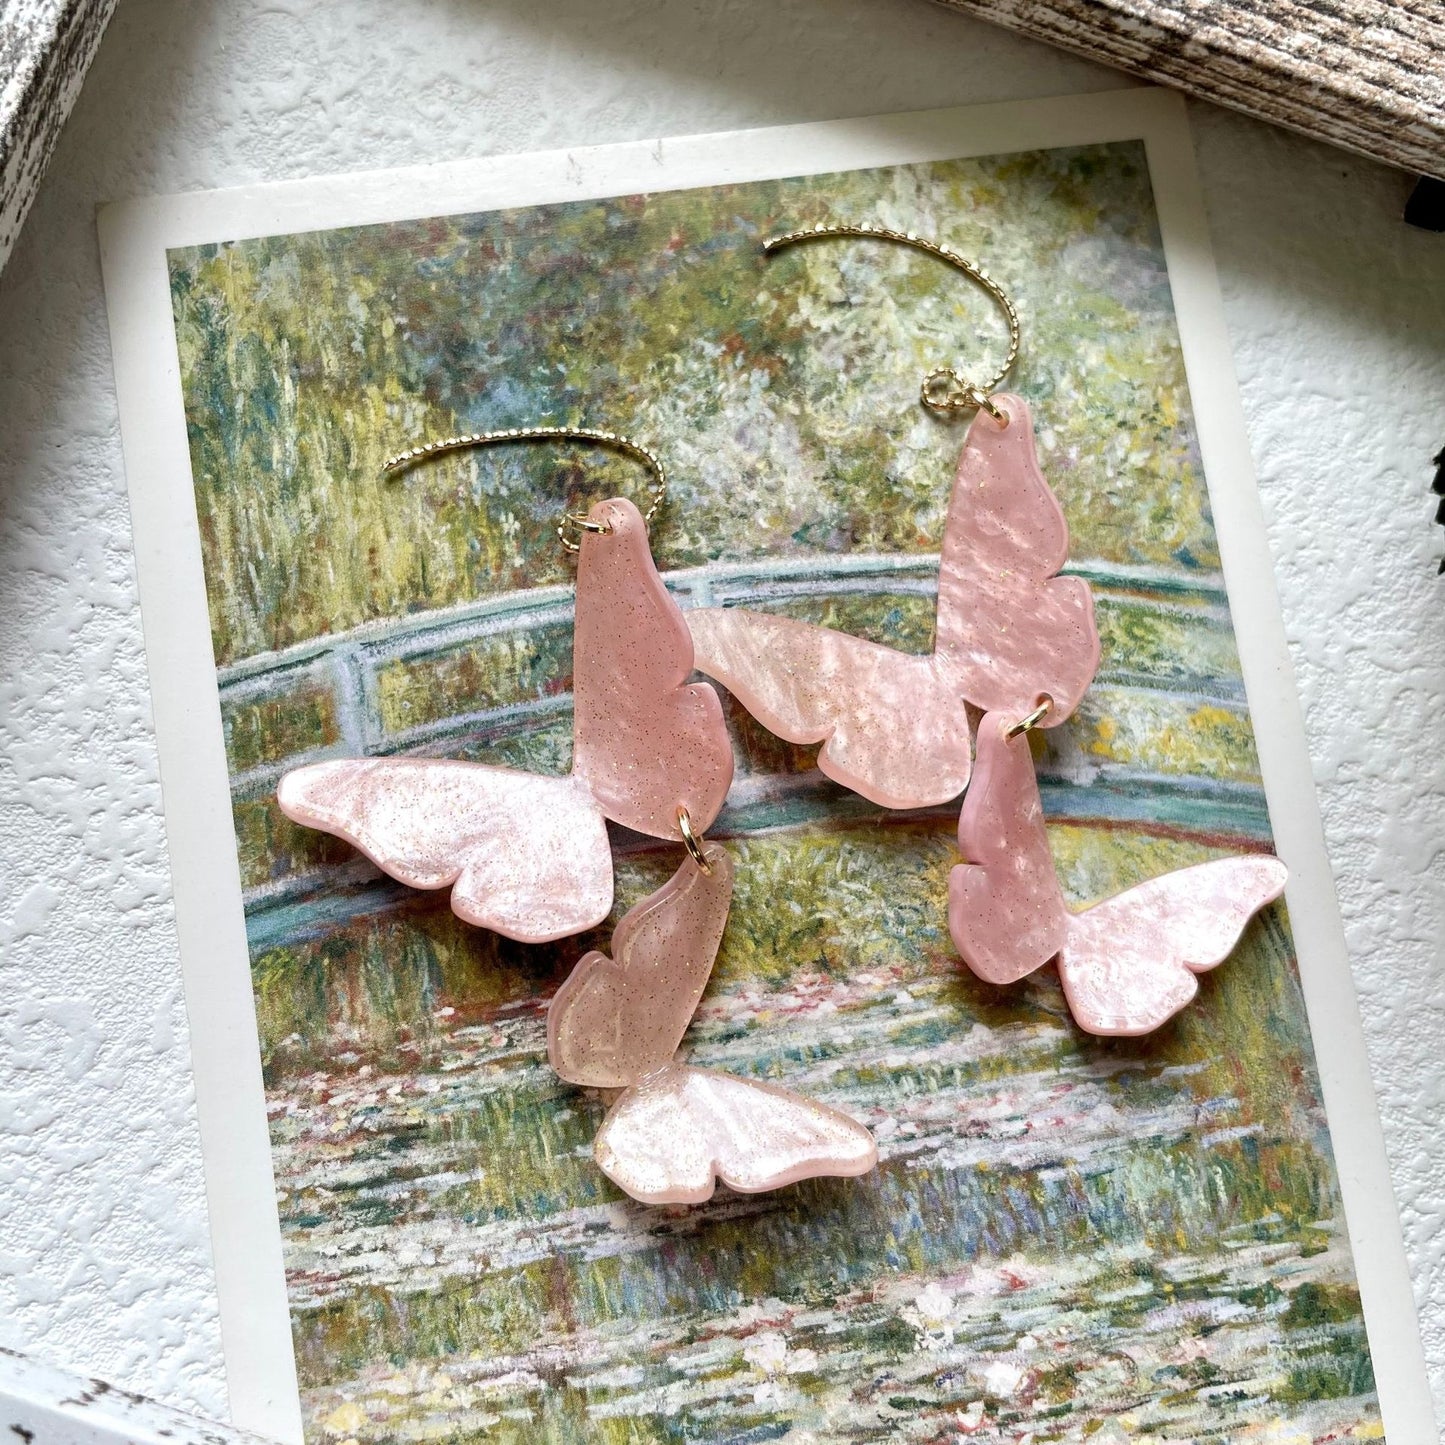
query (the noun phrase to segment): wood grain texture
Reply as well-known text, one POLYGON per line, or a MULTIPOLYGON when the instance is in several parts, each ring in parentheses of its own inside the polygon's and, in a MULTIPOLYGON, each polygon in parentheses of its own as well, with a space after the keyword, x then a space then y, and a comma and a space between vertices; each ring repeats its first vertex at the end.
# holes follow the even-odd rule
POLYGON ((1425 175, 1445 177, 1445 9, 1437 0, 936 0, 945 7, 969 13, 1155 81, 1173 85, 1217 103, 1425 175))
POLYGON ((0 1346, 0 1438, 26 1445, 267 1445, 261 1438, 222 1421, 206 1419, 134 1393, 0 1346))
POLYGON ((0 0, 0 269, 4 265, 80 87, 115 4, 115 0, 0 0))

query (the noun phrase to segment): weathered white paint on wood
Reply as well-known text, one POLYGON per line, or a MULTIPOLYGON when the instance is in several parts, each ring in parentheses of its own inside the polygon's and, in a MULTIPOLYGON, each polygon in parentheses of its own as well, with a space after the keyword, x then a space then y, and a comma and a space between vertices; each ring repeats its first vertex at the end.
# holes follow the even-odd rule
POLYGON ((1445 177, 1445 7, 1439 0, 1333 0, 1328 4, 1281 4, 1279 0, 937 0, 944 4, 1141 76, 1421 174, 1445 177))
POLYGON ((94 1379, 79 1376, 21 1354, 0 1347, 0 1437, 9 1445, 265 1445, 261 1438, 222 1422, 202 1419, 94 1379))
POLYGON ((0 269, 4 265, 61 130, 117 0, 0 0, 0 269))

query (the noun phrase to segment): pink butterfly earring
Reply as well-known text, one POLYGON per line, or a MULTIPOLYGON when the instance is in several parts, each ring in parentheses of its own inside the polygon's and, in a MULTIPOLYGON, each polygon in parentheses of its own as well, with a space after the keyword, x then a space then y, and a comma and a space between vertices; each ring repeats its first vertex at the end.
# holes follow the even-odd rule
POLYGON ((666 497, 667 471, 651 451, 623 435, 584 428, 536 427, 455 436, 402 452, 384 466, 393 474, 444 452, 496 445, 577 441, 616 451, 647 466, 655 481, 647 514, 623 497, 598 502, 586 515, 565 514, 557 535, 577 560, 573 663, 574 739, 572 771, 560 778, 467 761, 406 758, 344 759, 310 764, 285 774, 278 787, 278 803, 289 819, 350 841, 389 876, 418 889, 451 888, 451 907, 463 920, 530 944, 557 939, 594 927, 608 915, 613 903, 613 869, 607 819, 656 838, 692 843, 712 823, 730 787, 734 758, 719 699, 711 685, 687 682, 694 666, 691 634, 650 557, 647 525, 666 497))
POLYGON ((718 1178, 738 1192, 761 1192, 811 1177, 862 1175, 878 1162, 870 1132, 844 1114, 775 1086, 685 1065, 674 1058, 711 973, 729 912, 734 868, 727 852, 699 836, 718 813, 732 779, 732 751, 717 693, 707 684, 687 684, 693 660, 689 632, 652 562, 645 529, 666 496, 666 470, 655 454, 623 435, 577 428, 539 427, 458 436, 402 452, 385 465, 391 473, 443 452, 513 442, 579 440, 616 450, 649 466, 656 482, 647 514, 623 498, 600 502, 585 515, 567 514, 557 531, 563 546, 578 557, 574 642, 574 761, 570 775, 555 778, 468 762, 419 759, 351 759, 313 764, 286 774, 277 791, 287 817, 349 840, 391 876, 418 888, 452 887, 451 905, 461 918, 529 943, 575 934, 600 922, 613 906, 613 871, 605 820, 684 844, 687 854, 674 878, 623 916, 614 933, 613 956, 585 954, 548 1006, 548 1055, 556 1072, 570 1083, 618 1091, 594 1145, 597 1163, 624 1191, 644 1203, 695 1203, 712 1197, 718 1178))
POLYGON ((700 670, 725 685, 758 720, 788 742, 822 744, 817 763, 824 774, 886 808, 913 808, 943 803, 967 787, 957 835, 966 863, 952 870, 948 911, 951 936, 968 966, 985 981, 1007 985, 1055 961, 1070 1010, 1081 1029, 1100 1035, 1139 1035, 1159 1027, 1195 997, 1198 975, 1224 961, 1250 918, 1284 891, 1285 866, 1269 855, 1224 858, 1156 878, 1076 914, 1066 907, 1049 848, 1027 732, 1068 719, 1099 668, 1100 648, 1090 588, 1082 579, 1058 576, 1069 552, 1064 513, 1037 466, 1029 408, 1018 395, 991 392, 1011 370, 1021 346, 1018 313, 1001 286, 958 253, 914 235, 867 225, 814 226, 766 242, 767 254, 797 243, 838 237, 883 240, 930 254, 970 277, 998 303, 1009 325, 1005 361, 985 385, 970 383, 951 368, 936 369, 921 384, 921 404, 940 414, 976 410, 965 440, 942 537, 934 651, 926 657, 908 654, 816 625, 740 609, 704 609, 689 614, 700 670), (981 709, 976 761, 971 752, 965 703, 981 709))

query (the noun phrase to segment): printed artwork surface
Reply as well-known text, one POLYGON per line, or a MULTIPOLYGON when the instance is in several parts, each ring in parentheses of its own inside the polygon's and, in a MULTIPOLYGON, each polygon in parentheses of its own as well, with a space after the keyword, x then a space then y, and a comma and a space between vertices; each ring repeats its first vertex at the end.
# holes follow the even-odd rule
POLYGON ((777 742, 725 697, 738 777, 709 837, 732 855, 737 887, 716 967, 683 1050, 689 1063, 783 1085, 867 1124, 881 1155, 872 1174, 656 1208, 622 1196, 590 1156, 606 1101, 560 1081, 546 1062, 546 1003, 580 956, 610 946, 612 922, 676 871, 682 848, 615 829, 617 897, 609 924, 575 939, 529 947, 465 925, 438 895, 409 893, 341 843, 288 823, 274 802, 278 776, 301 763, 342 756, 447 756, 566 772, 571 752, 572 565, 555 540, 557 516, 610 495, 645 496, 647 477, 621 459, 583 447, 466 452, 383 481, 388 454, 454 432, 553 422, 628 431, 666 458, 673 489, 651 532, 657 564, 682 607, 743 605, 819 622, 920 654, 931 649, 940 528, 964 428, 918 407, 920 379, 940 364, 987 375, 1007 343, 993 302, 929 257, 873 242, 820 243, 765 260, 763 238, 817 222, 873 222, 942 240, 987 267, 1018 303, 1024 347, 1011 381, 1038 418, 1040 465, 1068 514, 1072 572, 1094 585, 1104 661, 1076 716, 1033 741, 1058 878, 1076 910, 1170 868, 1273 847, 1142 145, 1121 143, 678 191, 203 246, 169 253, 174 310, 230 772, 297 1363, 310 1441, 685 1442, 1311 1442, 1382 1438, 1371 1363, 1286 910, 1271 905, 1179 1018, 1145 1039, 1095 1039, 1073 1025, 1052 966, 1007 989, 975 979, 951 945, 947 911, 959 805, 889 813, 823 778, 811 750, 777 742))

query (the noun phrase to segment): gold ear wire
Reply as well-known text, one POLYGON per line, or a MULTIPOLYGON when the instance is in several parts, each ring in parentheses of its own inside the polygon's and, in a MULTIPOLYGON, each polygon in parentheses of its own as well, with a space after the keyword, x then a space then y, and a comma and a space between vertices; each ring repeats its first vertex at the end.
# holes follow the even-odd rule
MULTIPOLYGON (((454 436, 415 446, 392 456, 383 463, 383 475, 390 478, 422 462, 446 453, 475 448, 516 443, 580 441, 614 451, 642 464, 651 472, 654 482, 650 504, 642 516, 649 525, 667 498, 668 474, 660 458, 645 446, 622 434, 578 427, 544 426, 540 427, 504 429, 454 436)), ((557 528, 558 539, 568 552, 575 554, 581 549, 566 533, 569 526, 579 530, 605 533, 611 530, 607 525, 590 521, 585 515, 565 513, 557 528)))
POLYGON ((953 367, 941 367, 928 374, 920 388, 920 401, 927 409, 946 414, 972 408, 984 410, 1003 426, 1008 426, 1008 414, 992 402, 989 394, 1004 380, 1017 358, 1020 342, 1020 330, 1017 312, 1006 292, 984 271, 948 247, 931 242, 912 232, 900 232, 870 223, 855 225, 819 225, 773 237, 763 244, 764 254, 771 255, 791 245, 826 239, 844 238, 881 240, 906 246, 933 256, 969 276, 1000 305, 1009 326, 1009 347, 1002 365, 985 384, 968 383, 953 367))

